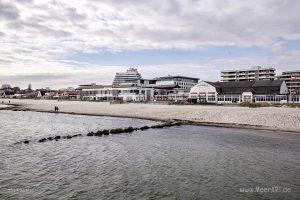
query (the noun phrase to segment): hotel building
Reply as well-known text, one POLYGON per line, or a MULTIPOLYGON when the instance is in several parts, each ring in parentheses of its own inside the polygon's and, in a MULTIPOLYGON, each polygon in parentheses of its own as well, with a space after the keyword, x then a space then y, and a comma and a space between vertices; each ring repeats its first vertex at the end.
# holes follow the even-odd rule
POLYGON ((183 101, 188 99, 190 89, 198 83, 198 78, 187 77, 183 76, 171 76, 161 77, 153 79, 142 79, 141 74, 136 70, 138 69, 130 68, 124 73, 116 73, 114 80, 112 85, 97 85, 93 84, 89 85, 81 85, 76 89, 80 92, 82 100, 86 100, 109 101, 113 100, 132 101, 183 101))
POLYGON ((126 72, 118 73, 116 73, 116 74, 113 81, 113 85, 125 84, 132 83, 137 83, 138 81, 138 80, 142 78, 141 74, 138 72, 136 68, 129 68, 126 72))
POLYGON ((230 82, 235 81, 233 82, 240 81, 247 81, 270 80, 274 80, 275 78, 275 69, 273 68, 263 68, 259 66, 255 66, 251 68, 253 69, 239 70, 231 70, 221 71, 221 82, 230 82))
POLYGON ((290 93, 293 94, 300 94, 300 70, 296 70, 298 71, 288 71, 282 72, 282 76, 281 74, 278 78, 282 80, 285 80, 286 83, 290 93))

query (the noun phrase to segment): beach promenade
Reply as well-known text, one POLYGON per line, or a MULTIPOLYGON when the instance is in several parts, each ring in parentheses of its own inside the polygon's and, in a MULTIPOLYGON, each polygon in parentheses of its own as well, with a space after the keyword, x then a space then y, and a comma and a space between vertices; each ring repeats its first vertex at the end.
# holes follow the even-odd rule
MULTIPOLYGON (((112 116, 125 117, 140 118, 158 120, 178 119, 205 125, 227 126, 232 127, 232 126, 276 130, 291 131, 300 133, 300 108, 268 107, 256 108, 240 107, 236 106, 232 107, 224 106, 182 105, 165 105, 143 104, 110 104, 106 102, 92 102, 70 101, 42 100, 27 100, 11 99, 11 104, 17 104, 30 110, 52 112, 55 106, 58 106, 60 112, 76 114, 81 114, 105 116, 112 116)), ((9 100, 3 100, 7 102, 9 100)))

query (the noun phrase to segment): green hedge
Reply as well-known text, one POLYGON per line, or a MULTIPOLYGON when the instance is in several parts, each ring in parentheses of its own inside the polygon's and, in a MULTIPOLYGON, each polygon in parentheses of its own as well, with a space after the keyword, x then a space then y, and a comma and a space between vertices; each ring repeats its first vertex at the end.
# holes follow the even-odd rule
POLYGON ((268 106, 279 107, 285 106, 288 107, 300 107, 300 103, 277 103, 279 102, 273 103, 263 102, 257 103, 243 102, 239 104, 239 106, 246 107, 270 107, 268 106))

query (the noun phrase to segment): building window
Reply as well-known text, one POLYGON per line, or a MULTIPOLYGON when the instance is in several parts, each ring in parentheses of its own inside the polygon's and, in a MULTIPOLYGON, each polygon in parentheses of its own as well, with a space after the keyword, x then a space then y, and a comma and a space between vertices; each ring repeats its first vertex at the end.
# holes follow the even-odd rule
POLYGON ((208 96, 208 101, 210 101, 214 102, 215 100, 215 96, 208 96))

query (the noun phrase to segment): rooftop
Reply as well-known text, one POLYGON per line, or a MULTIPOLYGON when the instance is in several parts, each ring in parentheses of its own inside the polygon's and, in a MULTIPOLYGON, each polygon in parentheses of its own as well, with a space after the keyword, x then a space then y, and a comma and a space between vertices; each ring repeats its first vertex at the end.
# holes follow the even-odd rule
POLYGON ((215 87, 217 87, 216 88, 219 94, 241 94, 246 91, 251 91, 256 94, 278 94, 281 86, 284 81, 285 80, 261 80, 259 81, 251 81, 231 82, 206 82, 215 87))
POLYGON ((276 69, 272 67, 267 67, 253 66, 252 68, 246 69, 232 70, 225 70, 221 71, 221 73, 232 72, 237 72, 246 71, 250 71, 265 70, 273 70, 275 71, 276 69))
POLYGON ((166 76, 154 78, 157 80, 169 78, 181 78, 188 79, 199 80, 199 78, 190 77, 186 76, 180 76, 178 75, 174 76, 168 75, 170 76, 166 76))

